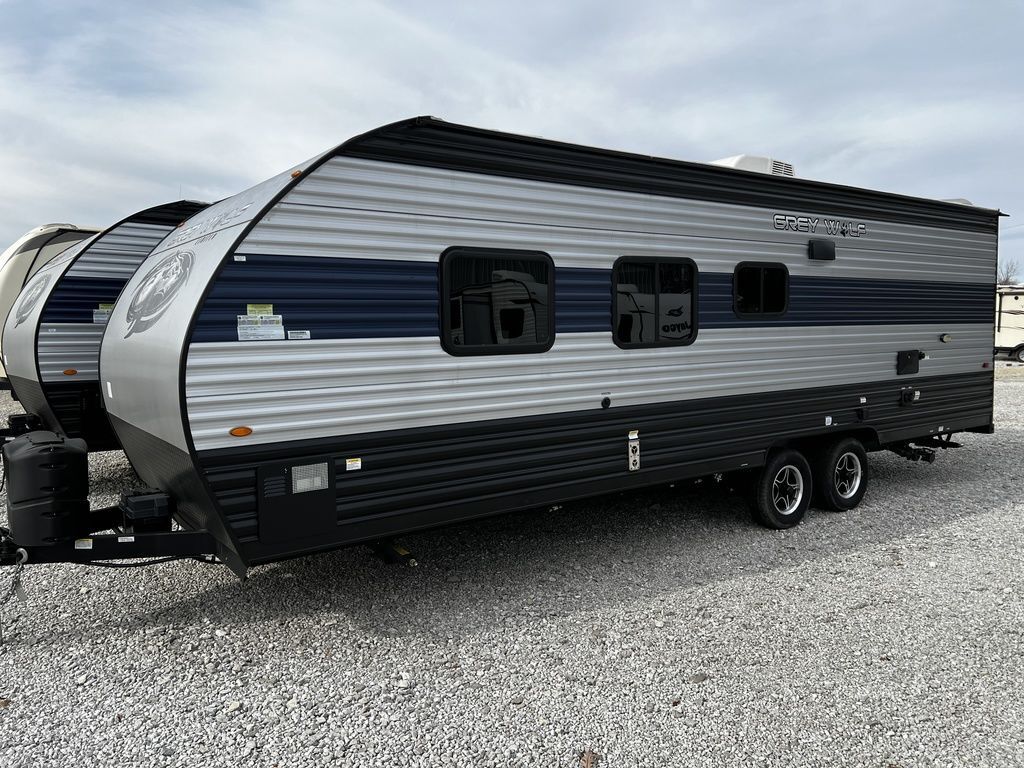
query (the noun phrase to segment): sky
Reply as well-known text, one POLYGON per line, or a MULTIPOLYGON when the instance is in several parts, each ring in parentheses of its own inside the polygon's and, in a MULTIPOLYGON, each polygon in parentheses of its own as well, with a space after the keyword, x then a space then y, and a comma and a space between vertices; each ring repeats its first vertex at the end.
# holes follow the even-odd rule
POLYGON ((206 0, 163 3, 0 0, 0 250, 38 224, 56 221, 103 227, 149 206, 183 198, 213 201, 231 195, 372 127, 417 115, 607 148, 705 162, 743 152, 789 161, 802 177, 932 198, 964 198, 1011 215, 1001 221, 1000 258, 1024 262, 1024 5, 1020 0, 844 2, 601 2, 520 0, 514 3, 206 0))

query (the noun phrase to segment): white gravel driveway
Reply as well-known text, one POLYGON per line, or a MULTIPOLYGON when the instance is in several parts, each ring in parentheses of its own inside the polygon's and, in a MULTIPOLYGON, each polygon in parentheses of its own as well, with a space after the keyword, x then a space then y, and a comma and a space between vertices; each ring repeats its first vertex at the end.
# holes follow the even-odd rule
MULTIPOLYGON (((242 584, 225 568, 186 562, 119 571, 70 566, 36 566, 26 572, 29 602, 10 605, 3 615, 8 643, 0 648, 0 766, 579 766, 582 751, 593 750, 602 766, 1024 766, 1024 379, 997 383, 997 435, 962 436, 965 447, 924 466, 884 453, 871 455, 872 485, 860 509, 843 514, 812 512, 798 529, 782 533, 754 527, 738 499, 715 490, 659 489, 574 503, 556 512, 519 514, 403 538, 420 563, 417 568, 384 565, 361 547, 259 568, 242 584)), ((129 480, 130 471, 120 454, 93 457, 95 501, 129 480)))

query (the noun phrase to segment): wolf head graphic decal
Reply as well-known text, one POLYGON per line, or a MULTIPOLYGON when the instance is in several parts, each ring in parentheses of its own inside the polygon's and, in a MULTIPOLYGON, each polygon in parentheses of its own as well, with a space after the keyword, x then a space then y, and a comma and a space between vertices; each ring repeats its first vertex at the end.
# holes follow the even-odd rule
POLYGON ((187 281, 191 272, 195 255, 189 250, 178 250, 160 259, 144 278, 133 295, 127 310, 128 330, 124 338, 144 331, 155 323, 166 311, 175 295, 187 281))

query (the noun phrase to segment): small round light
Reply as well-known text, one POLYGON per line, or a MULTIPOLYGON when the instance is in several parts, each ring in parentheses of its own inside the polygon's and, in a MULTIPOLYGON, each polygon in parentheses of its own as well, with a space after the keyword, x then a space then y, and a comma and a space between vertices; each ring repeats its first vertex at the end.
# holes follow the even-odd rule
POLYGON ((253 431, 250 427, 246 426, 237 426, 239 427, 232 428, 229 432, 230 435, 236 437, 243 437, 251 435, 253 431))
POLYGON ((72 376, 77 375, 78 371, 75 369, 70 368, 65 370, 64 369, 63 374, 67 376, 72 376))
POLYGON ((947 333, 940 335, 939 340, 943 343, 950 343, 953 338, 951 334, 947 333))
POLYGON ((302 175, 302 170, 296 170, 292 172, 291 177, 293 178, 297 178, 302 175))

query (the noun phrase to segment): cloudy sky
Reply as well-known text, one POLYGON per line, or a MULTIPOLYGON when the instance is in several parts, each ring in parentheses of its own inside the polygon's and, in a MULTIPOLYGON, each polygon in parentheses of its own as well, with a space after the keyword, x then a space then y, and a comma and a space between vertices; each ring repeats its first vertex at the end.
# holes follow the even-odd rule
POLYGON ((206 0, 162 3, 0 0, 0 250, 31 227, 53 220, 103 226, 144 207, 184 197, 211 200, 227 196, 371 127, 418 114, 515 132, 689 160, 709 160, 742 152, 765 154, 792 162, 800 176, 927 197, 962 198, 1012 214, 1002 221, 1001 256, 1024 263, 1024 4, 1017 0, 889 2, 597 2, 520 0, 514 3, 206 0))

